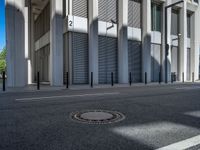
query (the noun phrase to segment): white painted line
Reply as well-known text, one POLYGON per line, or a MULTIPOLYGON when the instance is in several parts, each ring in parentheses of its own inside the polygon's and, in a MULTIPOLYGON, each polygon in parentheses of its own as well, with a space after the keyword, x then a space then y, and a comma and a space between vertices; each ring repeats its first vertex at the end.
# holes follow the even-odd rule
POLYGON ((189 86, 187 87, 183 87, 175 88, 178 90, 191 90, 200 89, 200 86, 189 86))
POLYGON ((94 96, 100 96, 113 95, 117 95, 121 93, 117 92, 114 92, 112 93, 103 93, 89 94, 75 95, 67 95, 57 96, 43 97, 28 98, 15 99, 17 100, 15 101, 35 101, 47 99, 63 98, 66 98, 79 97, 94 96))
POLYGON ((200 144, 200 135, 184 140, 170 145, 157 149, 155 150, 184 150, 190 148, 191 148, 200 144))

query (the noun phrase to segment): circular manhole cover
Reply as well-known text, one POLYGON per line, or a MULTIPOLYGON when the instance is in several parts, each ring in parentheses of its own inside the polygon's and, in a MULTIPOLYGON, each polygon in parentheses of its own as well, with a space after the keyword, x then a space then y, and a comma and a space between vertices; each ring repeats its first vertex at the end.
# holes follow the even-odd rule
POLYGON ((124 118, 125 120, 125 116, 121 113, 114 111, 98 110, 90 110, 92 111, 87 111, 75 112, 70 115, 70 116, 72 119, 81 123, 96 124, 108 124, 118 122, 123 120, 124 118))

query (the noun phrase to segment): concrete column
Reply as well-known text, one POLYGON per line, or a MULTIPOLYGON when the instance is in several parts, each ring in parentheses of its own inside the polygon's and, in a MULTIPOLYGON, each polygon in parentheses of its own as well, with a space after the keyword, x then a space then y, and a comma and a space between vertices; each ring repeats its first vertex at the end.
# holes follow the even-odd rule
POLYGON ((22 87, 26 85, 27 83, 27 68, 25 56, 25 22, 24 7, 25 5, 24 0, 6 0, 6 38, 7 58, 7 74, 8 78, 7 83, 8 87, 22 87))
POLYGON ((91 83, 91 72, 93 72, 93 82, 94 84, 98 84, 98 71, 99 73, 98 64, 98 0, 90 0, 88 1, 89 5, 89 23, 88 21, 89 27, 88 25, 89 32, 88 37, 89 35, 89 79, 91 83))
POLYGON ((179 51, 179 75, 178 75, 181 82, 183 80, 182 75, 183 72, 184 74, 184 79, 186 82, 187 76, 187 47, 187 1, 185 1, 184 0, 183 5, 180 11, 180 34, 181 34, 180 38, 179 51))
POLYGON ((128 83, 128 39, 127 35, 128 17, 128 0, 119 0, 119 13, 118 20, 119 18, 118 27, 118 75, 119 83, 128 83))
POLYGON ((147 74, 147 81, 150 82, 151 80, 151 1, 149 0, 144 0, 142 4, 142 20, 143 18, 142 28, 143 32, 142 30, 142 77, 143 83, 145 80, 145 71, 147 74))
POLYGON ((63 16, 63 1, 61 0, 52 0, 50 1, 51 5, 51 10, 50 31, 50 82, 52 86, 62 86, 63 84, 63 16))
POLYGON ((166 76, 165 69, 165 53, 166 49, 165 45, 166 47, 165 38, 165 26, 167 25, 167 31, 168 29, 167 36, 167 42, 169 46, 169 53, 167 59, 167 67, 168 83, 171 79, 171 41, 172 43, 171 38, 171 8, 168 9, 167 14, 167 24, 165 22, 165 6, 167 6, 173 3, 172 2, 171 0, 167 0, 162 6, 162 12, 163 10, 162 17, 162 32, 161 30, 162 34, 162 68, 161 66, 162 72, 162 81, 165 82, 165 74, 166 76))
POLYGON ((199 21, 200 15, 200 7, 198 7, 198 8, 193 14, 191 17, 191 31, 192 29, 191 34, 191 76, 192 78, 192 73, 194 73, 194 79, 197 80, 199 79, 199 60, 200 44, 200 19, 199 21))

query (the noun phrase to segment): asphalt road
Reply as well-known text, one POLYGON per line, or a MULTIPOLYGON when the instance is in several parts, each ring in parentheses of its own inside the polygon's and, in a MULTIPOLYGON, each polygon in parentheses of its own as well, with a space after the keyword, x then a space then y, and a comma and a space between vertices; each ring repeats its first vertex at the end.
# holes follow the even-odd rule
POLYGON ((48 91, 38 92, 0 93, 0 149, 3 150, 145 150, 162 149, 175 147, 180 150, 185 144, 188 150, 200 150, 200 84, 184 84, 186 85, 155 86, 120 88, 97 89, 75 90, 48 91), (69 117, 72 112, 87 110, 97 110, 95 109, 109 110, 121 112, 126 116, 125 120, 117 123, 102 125, 82 124, 74 121, 69 117))

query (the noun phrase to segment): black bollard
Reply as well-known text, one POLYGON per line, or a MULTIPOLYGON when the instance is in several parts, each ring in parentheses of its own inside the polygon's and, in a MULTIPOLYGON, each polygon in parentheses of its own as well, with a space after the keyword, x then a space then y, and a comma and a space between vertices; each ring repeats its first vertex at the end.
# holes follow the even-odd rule
POLYGON ((3 72, 3 91, 6 91, 5 83, 6 84, 5 82, 6 78, 5 76, 5 72, 3 72))
POLYGON ((194 71, 192 74, 192 81, 194 84, 194 71))
POLYGON ((147 72, 145 72, 145 83, 147 86, 147 72))
POLYGON ((184 79, 184 71, 182 74, 182 82, 184 83, 185 82, 184 79))
POLYGON ((159 84, 161 84, 161 72, 159 72, 159 84))
POLYGON ((93 88, 93 72, 91 72, 91 88, 93 88))
POLYGON ((38 72, 37 75, 37 90, 40 90, 40 72, 38 72))
POLYGON ((130 71, 129 76, 129 83, 131 87, 132 84, 132 73, 130 71))
POLYGON ((173 83, 174 79, 174 75, 175 74, 171 73, 171 83, 173 83))
POLYGON ((113 72, 111 72, 111 86, 114 86, 113 76, 113 72))
POLYGON ((66 87, 68 90, 69 86, 69 75, 67 71, 66 73, 66 87))

